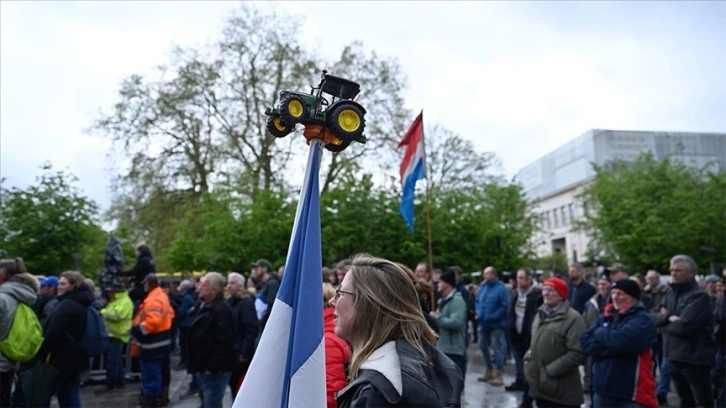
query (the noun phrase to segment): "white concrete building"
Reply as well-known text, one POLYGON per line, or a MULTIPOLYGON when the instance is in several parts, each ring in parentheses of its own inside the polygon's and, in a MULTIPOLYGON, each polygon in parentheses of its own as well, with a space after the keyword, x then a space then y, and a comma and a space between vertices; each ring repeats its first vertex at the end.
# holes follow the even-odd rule
POLYGON ((543 216, 543 233, 535 238, 537 256, 546 256, 558 252, 567 256, 568 262, 581 262, 586 260, 586 254, 591 238, 580 232, 573 231, 573 221, 580 219, 587 209, 577 197, 595 176, 592 164, 602 165, 615 160, 633 161, 644 152, 651 152, 657 160, 670 157, 693 167, 712 166, 715 171, 726 170, 726 133, 667 132, 602 130, 595 129, 587 132, 523 168, 517 173, 516 178, 523 186, 534 211, 543 216))

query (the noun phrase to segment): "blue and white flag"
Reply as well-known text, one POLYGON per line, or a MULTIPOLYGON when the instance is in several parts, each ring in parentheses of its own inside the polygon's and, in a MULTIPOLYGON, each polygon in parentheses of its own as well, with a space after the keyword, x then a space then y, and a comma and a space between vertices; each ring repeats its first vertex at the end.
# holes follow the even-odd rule
POLYGON ((303 187, 301 191, 282 282, 269 318, 246 376, 234 402, 233 408, 304 407, 326 407, 326 384, 323 319, 321 226, 320 222, 319 185, 319 171, 322 151, 320 141, 312 140, 303 187))
POLYGON ((417 181, 426 177, 424 140, 423 135, 423 111, 416 118, 407 131, 397 148, 407 146, 400 167, 400 173, 402 188, 402 197, 400 207, 400 212, 411 232, 414 230, 414 194, 417 181))

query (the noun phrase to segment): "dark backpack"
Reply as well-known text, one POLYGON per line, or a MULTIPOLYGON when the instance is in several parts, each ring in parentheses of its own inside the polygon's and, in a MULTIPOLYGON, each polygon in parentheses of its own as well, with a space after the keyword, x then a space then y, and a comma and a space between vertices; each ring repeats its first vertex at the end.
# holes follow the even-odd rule
POLYGON ((98 310, 92 306, 87 307, 86 320, 86 330, 82 338, 74 342, 77 348, 86 354, 91 357, 95 357, 103 355, 107 348, 109 340, 108 333, 103 320, 98 310))

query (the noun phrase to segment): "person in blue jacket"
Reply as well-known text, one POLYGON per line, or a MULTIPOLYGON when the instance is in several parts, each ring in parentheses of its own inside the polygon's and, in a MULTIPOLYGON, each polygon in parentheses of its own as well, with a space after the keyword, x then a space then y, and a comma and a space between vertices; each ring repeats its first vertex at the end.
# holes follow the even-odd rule
POLYGON ((592 357, 592 383, 594 407, 620 408, 641 407, 658 408, 655 394, 655 380, 652 373, 652 362, 650 355, 652 346, 656 340, 656 330, 654 322, 640 301, 641 292, 637 283, 627 278, 614 282, 611 289, 612 303, 605 308, 604 312, 590 328, 580 336, 582 352, 592 357))
POLYGON ((486 371, 478 380, 497 387, 503 385, 502 372, 508 349, 507 339, 505 331, 507 326, 506 321, 510 298, 508 288, 498 279, 496 268, 489 266, 483 270, 484 279, 477 294, 476 309, 479 325, 479 346, 484 356, 486 371), (494 364, 489 349, 490 345, 495 349, 496 357, 494 364))

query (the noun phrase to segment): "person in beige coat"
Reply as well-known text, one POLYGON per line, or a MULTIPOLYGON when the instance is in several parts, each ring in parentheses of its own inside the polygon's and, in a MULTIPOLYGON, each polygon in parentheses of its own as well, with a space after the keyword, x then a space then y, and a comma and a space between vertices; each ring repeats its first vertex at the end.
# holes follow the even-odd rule
POLYGON ((530 394, 535 400, 538 408, 561 407, 579 407, 584 401, 582 384, 580 377, 579 366, 585 363, 585 357, 580 348, 580 336, 586 329, 583 317, 575 310, 570 307, 567 301, 567 283, 558 278, 550 278, 545 281, 542 288, 543 303, 534 319, 532 330, 532 337, 525 373, 530 386, 530 394))

